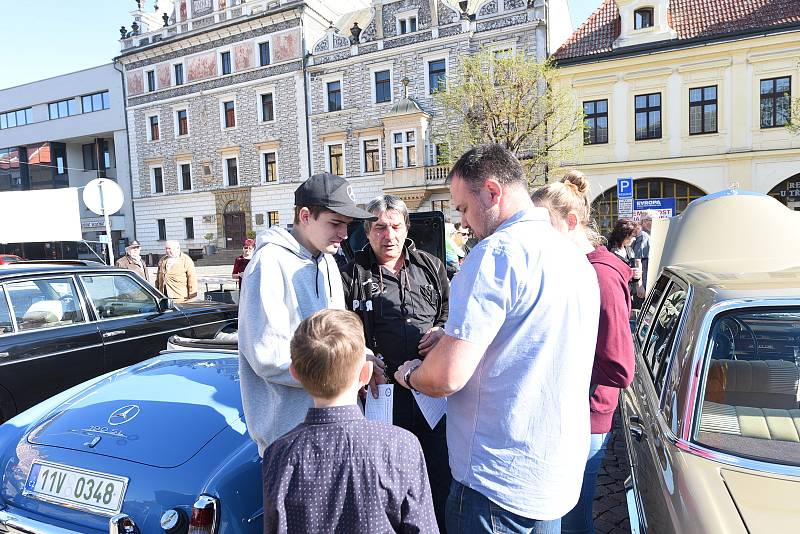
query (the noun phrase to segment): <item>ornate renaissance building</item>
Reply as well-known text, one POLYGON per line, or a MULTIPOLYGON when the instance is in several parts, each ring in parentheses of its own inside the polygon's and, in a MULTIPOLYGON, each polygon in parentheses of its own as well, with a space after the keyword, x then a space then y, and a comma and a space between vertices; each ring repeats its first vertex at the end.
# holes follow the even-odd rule
POLYGON ((449 169, 438 165, 435 132, 447 127, 431 94, 456 81, 461 57, 485 47, 501 52, 518 51, 541 60, 570 34, 566 0, 492 0, 461 2, 446 0, 269 0, 159 0, 157 11, 134 10, 135 26, 120 29, 122 51, 117 60, 124 70, 137 236, 145 252, 161 252, 164 239, 179 239, 188 248, 199 248, 212 233, 211 242, 225 248, 239 248, 247 233, 293 222, 293 190, 311 174, 327 170, 347 177, 353 183, 357 201, 363 203, 382 191, 398 194, 414 210, 440 209, 449 214, 449 192, 443 181, 449 169))

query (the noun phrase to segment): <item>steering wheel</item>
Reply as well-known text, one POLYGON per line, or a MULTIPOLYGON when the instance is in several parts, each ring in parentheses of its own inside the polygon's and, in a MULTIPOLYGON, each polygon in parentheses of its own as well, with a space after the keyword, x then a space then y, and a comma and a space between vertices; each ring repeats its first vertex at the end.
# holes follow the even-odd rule
POLYGON ((753 356, 746 359, 758 359, 758 348, 757 337, 752 328, 745 322, 733 316, 726 316, 720 322, 718 328, 718 333, 722 335, 725 341, 730 344, 729 354, 732 360, 738 360, 736 352, 736 341, 739 335, 743 332, 752 340, 753 346, 753 356))
POLYGON ((76 320, 76 317, 78 309, 75 299, 72 295, 64 295, 58 298, 61 303, 63 314, 63 320, 76 320))

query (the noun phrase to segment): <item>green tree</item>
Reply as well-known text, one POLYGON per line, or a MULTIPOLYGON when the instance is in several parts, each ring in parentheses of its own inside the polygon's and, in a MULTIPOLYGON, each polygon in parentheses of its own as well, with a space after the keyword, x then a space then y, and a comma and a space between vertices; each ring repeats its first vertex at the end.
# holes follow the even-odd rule
POLYGON ((436 92, 433 97, 442 109, 443 124, 437 124, 434 141, 448 148, 440 151, 440 164, 453 164, 462 153, 475 145, 492 142, 504 144, 519 158, 526 170, 531 185, 542 182, 549 171, 575 153, 583 126, 583 114, 569 88, 556 84, 557 70, 550 61, 540 63, 520 53, 513 54, 482 50, 476 54, 462 58, 458 79, 450 79, 448 88, 436 92))

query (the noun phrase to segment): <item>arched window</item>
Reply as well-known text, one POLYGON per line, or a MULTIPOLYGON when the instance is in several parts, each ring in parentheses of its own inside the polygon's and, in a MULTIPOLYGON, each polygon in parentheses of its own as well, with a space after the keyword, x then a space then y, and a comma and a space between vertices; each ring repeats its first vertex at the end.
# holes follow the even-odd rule
POLYGON ((651 27, 654 25, 654 10, 651 6, 646 8, 641 8, 634 11, 634 29, 641 29, 651 27))
MULTIPOLYGON (((675 215, 680 214, 692 200, 707 194, 695 186, 682 181, 665 178, 643 178, 634 180, 634 199, 675 198, 676 211, 675 215)), ((592 202, 592 212, 597 222, 599 231, 603 235, 608 235, 616 222, 618 210, 617 194, 616 187, 611 187, 592 202)))
POLYGON ((768 194, 777 199, 792 209, 800 211, 800 173, 799 173, 781 182, 771 189, 768 194))

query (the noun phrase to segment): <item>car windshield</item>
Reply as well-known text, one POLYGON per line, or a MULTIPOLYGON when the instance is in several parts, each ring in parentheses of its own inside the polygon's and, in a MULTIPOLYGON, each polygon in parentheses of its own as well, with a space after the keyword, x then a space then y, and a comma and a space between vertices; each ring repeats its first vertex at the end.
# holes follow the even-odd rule
POLYGON ((695 439, 703 445, 739 456, 775 463, 800 465, 800 312, 799 308, 762 310, 740 310, 724 314, 717 318, 712 326, 707 352, 706 374, 695 439))

